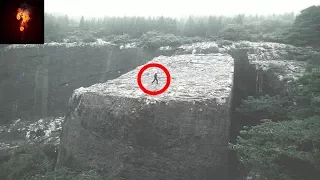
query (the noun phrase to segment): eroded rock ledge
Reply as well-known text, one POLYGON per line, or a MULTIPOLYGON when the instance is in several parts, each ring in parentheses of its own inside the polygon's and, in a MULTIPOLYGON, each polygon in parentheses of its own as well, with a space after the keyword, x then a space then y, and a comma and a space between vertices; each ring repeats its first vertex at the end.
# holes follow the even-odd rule
MULTIPOLYGON (((61 137, 61 146, 58 161, 58 166, 64 165, 78 169, 96 169, 101 170, 112 179, 153 180, 167 179, 176 180, 181 179, 188 180, 201 179, 205 180, 214 179, 227 180, 227 165, 228 161, 227 148, 229 137, 229 103, 233 74, 233 59, 228 54, 209 54, 205 55, 182 55, 170 57, 159 57, 153 60, 166 66, 170 72, 172 77, 171 87, 163 94, 158 96, 147 96, 138 87, 136 80, 137 74, 141 67, 129 72, 114 80, 101 84, 97 84, 90 87, 77 89, 70 100, 70 109, 66 119, 61 137)), ((151 89, 161 88, 164 83, 164 74, 159 71, 160 80, 158 85, 151 85, 153 74, 157 70, 151 69, 143 74, 142 82, 147 87, 151 89)))

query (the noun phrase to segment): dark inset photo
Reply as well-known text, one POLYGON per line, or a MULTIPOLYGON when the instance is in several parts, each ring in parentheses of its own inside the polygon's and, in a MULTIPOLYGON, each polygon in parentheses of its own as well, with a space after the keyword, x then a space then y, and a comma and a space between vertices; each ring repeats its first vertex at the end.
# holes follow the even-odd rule
POLYGON ((1 7, 0 11, 1 15, 0 22, 0 44, 44 44, 44 0, 1 0, 1 7))

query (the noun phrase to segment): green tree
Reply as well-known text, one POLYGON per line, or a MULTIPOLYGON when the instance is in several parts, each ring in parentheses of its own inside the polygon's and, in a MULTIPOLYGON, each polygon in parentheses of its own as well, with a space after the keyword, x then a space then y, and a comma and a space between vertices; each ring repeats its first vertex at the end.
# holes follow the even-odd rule
POLYGON ((195 32, 196 36, 205 37, 206 35, 206 28, 207 30, 205 22, 201 19, 195 24, 195 32))
POLYGON ((230 24, 223 28, 219 33, 219 37, 223 38, 223 39, 236 41, 243 40, 251 40, 250 35, 248 32, 249 31, 242 26, 237 24, 230 24))
POLYGON ((214 36, 218 34, 218 33, 221 29, 222 28, 221 20, 221 18, 219 22, 219 18, 215 16, 209 16, 208 20, 207 31, 207 36, 214 36))
POLYGON ((185 25, 184 30, 184 35, 190 37, 196 36, 195 25, 195 23, 192 17, 190 16, 185 25))
POLYGON ((85 25, 84 16, 82 16, 79 23, 79 28, 84 29, 85 27, 85 25))
POLYGON ((1 176, 5 178, 3 179, 12 180, 27 179, 32 177, 38 174, 44 174, 53 170, 54 166, 54 159, 47 156, 44 152, 41 147, 32 145, 34 146, 29 146, 21 148, 16 152, 14 154, 9 160, 2 165, 0 175, 1 176))
POLYGON ((266 179, 289 180, 317 180, 320 175, 320 116, 315 116, 303 120, 299 120, 276 122, 267 121, 257 126, 241 131, 236 144, 232 148, 236 150, 239 159, 248 175, 253 176, 253 179, 260 180, 266 179))
POLYGON ((236 151, 244 173, 258 180, 267 179, 290 180, 317 180, 320 174, 320 80, 320 72, 312 72, 306 74, 298 80, 290 90, 287 97, 281 98, 280 96, 270 97, 271 96, 255 98, 250 97, 240 106, 239 111, 245 114, 256 115, 256 127, 254 123, 248 125, 241 131, 236 144, 231 146, 236 151), (268 119, 261 122, 258 120, 263 118, 268 119))
POLYGON ((246 119, 251 119, 251 123, 249 124, 255 125, 253 124, 258 124, 261 119, 270 119, 274 121, 288 120, 289 116, 288 114, 289 112, 289 105, 293 104, 292 103, 288 98, 289 97, 282 97, 278 95, 274 96, 265 95, 257 98, 250 96, 247 99, 243 100, 243 101, 239 108, 237 108, 237 111, 243 114, 248 118, 246 119))
POLYGON ((290 36, 287 38, 293 43, 299 45, 309 45, 317 47, 320 47, 320 6, 311 6, 301 11, 301 12, 296 18, 293 25, 290 36))
POLYGON ((234 19, 233 18, 234 23, 241 25, 243 25, 244 21, 244 15, 242 14, 237 15, 234 19))

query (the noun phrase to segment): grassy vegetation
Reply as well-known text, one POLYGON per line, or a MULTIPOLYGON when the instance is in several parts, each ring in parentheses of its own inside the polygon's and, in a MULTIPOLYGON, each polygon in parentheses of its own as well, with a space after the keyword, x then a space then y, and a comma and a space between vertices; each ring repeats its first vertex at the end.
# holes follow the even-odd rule
POLYGON ((55 165, 57 156, 57 151, 49 145, 44 146, 39 144, 32 144, 30 145, 25 145, 24 147, 20 147, 12 153, 13 154, 6 159, 2 159, 2 162, 0 162, 0 179, 3 180, 107 180, 104 177, 94 170, 90 170, 82 172, 75 172, 68 168, 64 167, 58 168, 60 169, 55 169, 55 165))

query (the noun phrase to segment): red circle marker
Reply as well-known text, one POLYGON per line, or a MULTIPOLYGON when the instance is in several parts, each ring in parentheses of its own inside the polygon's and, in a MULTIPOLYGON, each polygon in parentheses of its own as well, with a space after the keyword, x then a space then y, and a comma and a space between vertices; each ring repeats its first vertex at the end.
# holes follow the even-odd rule
POLYGON ((161 94, 167 90, 170 85, 171 79, 170 73, 169 72, 163 65, 156 63, 149 63, 142 67, 138 74, 137 79, 137 81, 138 85, 143 92, 149 95, 157 95, 161 94), (155 67, 159 68, 165 72, 166 76, 166 82, 165 86, 161 89, 157 91, 151 91, 145 88, 142 84, 142 80, 141 80, 143 72, 150 67, 155 67))

